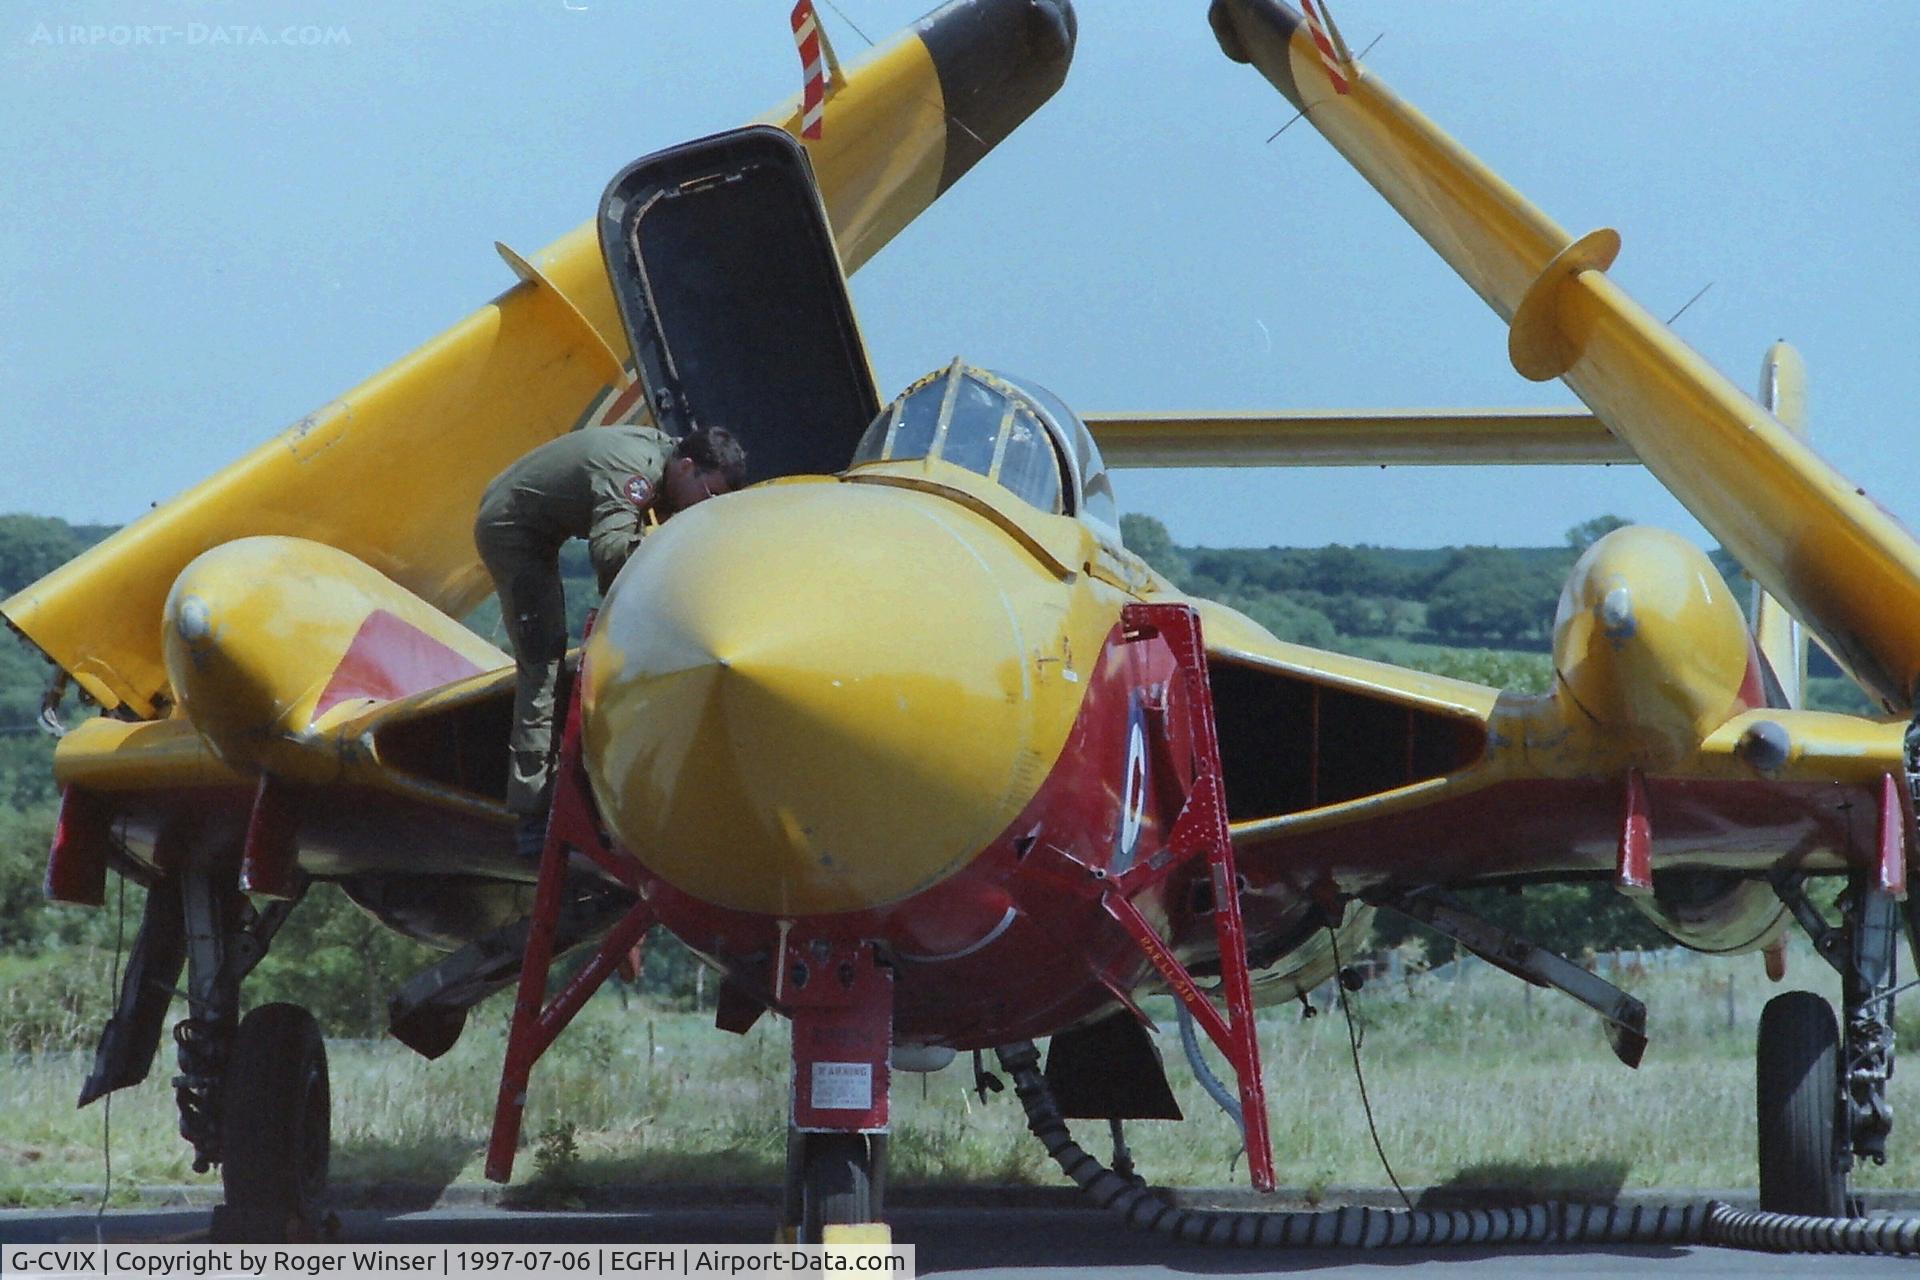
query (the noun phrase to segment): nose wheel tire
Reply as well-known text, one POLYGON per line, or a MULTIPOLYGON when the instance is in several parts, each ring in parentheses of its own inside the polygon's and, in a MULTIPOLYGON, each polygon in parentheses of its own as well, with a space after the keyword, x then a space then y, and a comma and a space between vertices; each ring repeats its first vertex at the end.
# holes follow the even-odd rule
POLYGON ((274 1002, 248 1012, 236 1033, 222 1094, 222 1179, 226 1203, 216 1215, 216 1238, 274 1243, 314 1239, 321 1216, 330 1156, 330 1091, 325 1047, 316 1021, 306 1008, 274 1002))
POLYGON ((1840 1163, 1838 1118, 1839 1092, 1839 1038, 1832 1006, 1813 992, 1795 991, 1776 996, 1766 1004, 1759 1022, 1756 1083, 1760 1205, 1767 1212, 1835 1217, 1845 1216, 1848 1179, 1840 1163))
POLYGON ((875 1220, 872 1150, 866 1135, 849 1133, 806 1133, 800 1135, 800 1171, 801 1242, 821 1243, 823 1228, 830 1225, 867 1223, 875 1220))

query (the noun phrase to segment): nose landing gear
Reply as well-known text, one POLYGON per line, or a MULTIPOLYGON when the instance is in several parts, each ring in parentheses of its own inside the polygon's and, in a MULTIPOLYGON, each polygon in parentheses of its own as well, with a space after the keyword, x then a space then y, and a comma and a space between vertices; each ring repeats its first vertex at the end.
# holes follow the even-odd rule
POLYGON ((777 987, 792 1019, 792 1083, 781 1239, 805 1244, 887 1244, 892 1236, 881 1218, 886 1164, 894 976, 870 944, 816 937, 805 942, 789 938, 775 962, 781 965, 777 987))
POLYGON ((803 1132, 790 1129, 783 1235, 802 1243, 887 1243, 891 1235, 881 1220, 886 1142, 885 1134, 803 1132))

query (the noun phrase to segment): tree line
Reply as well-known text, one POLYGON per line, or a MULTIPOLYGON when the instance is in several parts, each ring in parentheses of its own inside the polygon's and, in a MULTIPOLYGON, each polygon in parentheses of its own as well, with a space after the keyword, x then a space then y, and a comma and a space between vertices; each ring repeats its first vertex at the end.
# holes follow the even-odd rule
MULTIPOLYGON (((1316 548, 1220 549, 1176 546, 1162 523, 1150 516, 1132 515, 1122 518, 1125 543, 1186 591, 1234 605, 1286 641, 1333 647, 1343 638, 1401 636, 1445 645, 1545 648, 1559 592, 1579 554, 1604 534, 1629 522, 1613 515, 1599 516, 1568 529, 1561 546, 1530 548, 1468 546, 1421 550, 1337 544, 1316 548)), ((1737 573, 1737 567, 1720 555, 1720 568, 1737 573)))

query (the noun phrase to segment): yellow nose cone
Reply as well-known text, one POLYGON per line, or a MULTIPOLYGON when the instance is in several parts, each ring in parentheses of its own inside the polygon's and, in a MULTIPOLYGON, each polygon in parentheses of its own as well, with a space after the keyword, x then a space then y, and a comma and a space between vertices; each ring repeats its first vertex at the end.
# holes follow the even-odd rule
POLYGON ((649 536, 610 594, 587 650, 585 695, 587 765, 603 812, 626 848, 671 885, 717 905, 778 915, 861 910, 903 898, 958 870, 1013 821, 1045 767, 1033 754, 1033 628, 1038 570, 1006 537, 954 503, 884 486, 814 482, 755 489, 692 507, 649 536))
POLYGON ((1557 612, 1553 652, 1562 696, 1579 704, 1568 713, 1596 721, 1605 729, 1627 735, 1653 765, 1664 767, 1684 757, 1733 712, 1747 672, 1749 646, 1745 622, 1727 586, 1705 553, 1677 533, 1632 525, 1607 534, 1583 554, 1564 589, 1557 612))

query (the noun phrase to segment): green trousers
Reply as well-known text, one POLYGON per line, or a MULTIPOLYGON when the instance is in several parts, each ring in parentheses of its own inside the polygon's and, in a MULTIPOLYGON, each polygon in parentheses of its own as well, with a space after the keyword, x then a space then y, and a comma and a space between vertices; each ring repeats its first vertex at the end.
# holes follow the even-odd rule
POLYGON ((507 805, 516 815, 543 815, 549 807, 556 689, 567 646, 565 599, 558 567, 558 546, 517 524, 482 520, 475 528, 476 543, 498 594, 502 619, 518 666, 514 714, 508 745, 510 756, 507 805))

